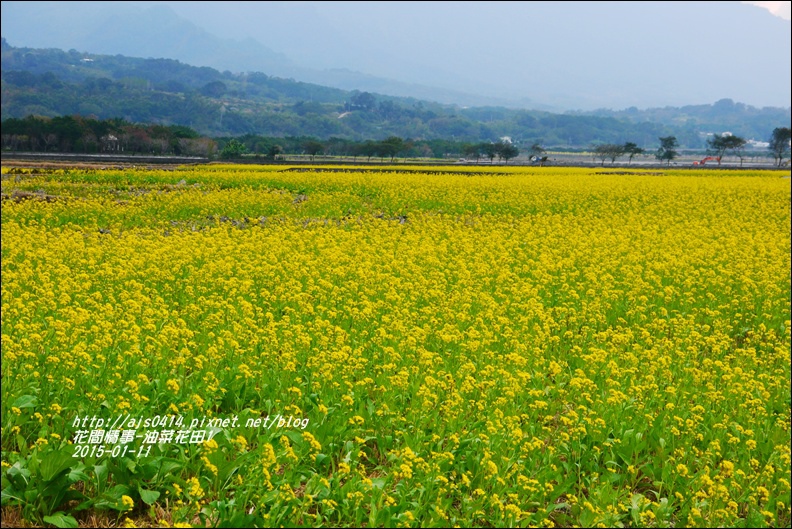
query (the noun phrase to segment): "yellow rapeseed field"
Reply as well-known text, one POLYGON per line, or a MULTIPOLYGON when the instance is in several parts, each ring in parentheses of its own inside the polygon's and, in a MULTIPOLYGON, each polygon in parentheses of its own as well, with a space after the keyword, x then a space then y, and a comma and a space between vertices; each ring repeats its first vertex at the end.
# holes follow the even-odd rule
POLYGON ((395 526, 720 526, 781 527, 790 525, 790 180, 773 171, 608 171, 577 168, 463 167, 306 167, 213 165, 167 171, 146 169, 17 171, 3 176, 2 237, 2 481, 4 514, 13 510, 30 523, 72 526, 97 513, 116 525, 395 526))

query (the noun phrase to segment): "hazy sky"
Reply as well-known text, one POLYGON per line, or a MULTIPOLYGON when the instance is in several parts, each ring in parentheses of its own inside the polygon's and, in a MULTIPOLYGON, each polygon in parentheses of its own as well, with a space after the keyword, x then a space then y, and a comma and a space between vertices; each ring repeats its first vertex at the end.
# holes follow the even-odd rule
MULTIPOLYGON (((76 48, 80 51, 130 54, 136 42, 126 36, 114 43, 112 29, 100 34, 88 25, 101 23, 102 13, 125 11, 128 18, 153 6, 165 4, 180 18, 222 39, 253 39, 301 67, 317 70, 344 69, 384 79, 565 109, 619 108, 712 103, 724 97, 756 106, 790 106, 790 2, 738 2, 734 1, 634 2, 575 1, 553 2, 458 2, 436 1, 406 2, 275 2, 25 2, 3 1, 3 35, 15 46, 76 48)), ((161 56, 186 60, 165 46, 158 47, 161 56)), ((142 56, 153 56, 150 45, 142 56)))
POLYGON ((764 8, 773 14, 781 18, 788 20, 792 19, 791 11, 792 5, 792 1, 758 1, 754 2, 744 2, 744 3, 756 5, 764 8))

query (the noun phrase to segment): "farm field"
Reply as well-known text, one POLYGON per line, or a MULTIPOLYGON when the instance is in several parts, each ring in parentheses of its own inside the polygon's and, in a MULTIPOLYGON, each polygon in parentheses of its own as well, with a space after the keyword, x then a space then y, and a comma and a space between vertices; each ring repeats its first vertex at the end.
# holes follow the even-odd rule
POLYGON ((399 527, 467 526, 786 527, 790 526, 790 184, 787 171, 715 171, 513 167, 299 167, 218 164, 167 169, 2 169, 2 524, 77 526, 356 526, 399 527))

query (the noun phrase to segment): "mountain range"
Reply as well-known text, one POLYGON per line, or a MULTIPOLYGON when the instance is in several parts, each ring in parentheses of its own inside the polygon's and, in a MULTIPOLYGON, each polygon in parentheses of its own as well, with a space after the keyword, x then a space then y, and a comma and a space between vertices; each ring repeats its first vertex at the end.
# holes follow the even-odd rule
POLYGON ((73 49, 85 53, 176 59, 184 63, 237 73, 254 72, 346 90, 357 90, 464 106, 495 106, 559 112, 694 105, 729 99, 757 107, 788 107, 790 99, 790 23, 756 7, 736 2, 181 2, 2 2, 2 36, 17 47, 73 49))
POLYGON ((774 128, 790 126, 790 108, 759 108, 725 99, 712 104, 615 111, 595 111, 558 113, 493 106, 468 108, 411 98, 403 98, 375 93, 345 90, 253 72, 241 74, 188 65, 172 59, 148 59, 53 49, 17 48, 2 39, 2 119, 41 116, 79 115, 101 119, 121 118, 129 122, 187 126, 206 136, 256 135, 274 137, 300 136, 328 139, 334 137, 360 141, 369 139, 380 140, 393 136, 422 140, 445 140, 471 142, 490 142, 506 137, 519 144, 539 143, 550 147, 585 148, 595 143, 634 143, 651 150, 661 136, 675 135, 683 148, 704 148, 708 135, 728 132, 749 139, 766 140, 774 128))

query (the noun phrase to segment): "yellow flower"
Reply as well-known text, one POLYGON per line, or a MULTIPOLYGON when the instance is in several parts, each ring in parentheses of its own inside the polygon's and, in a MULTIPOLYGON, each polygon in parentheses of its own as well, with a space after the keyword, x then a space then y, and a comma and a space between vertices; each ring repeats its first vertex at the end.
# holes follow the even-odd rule
POLYGON ((134 508, 135 504, 134 500, 131 497, 126 495, 122 495, 121 500, 121 502, 125 510, 131 510, 134 508))
POLYGON ((188 494, 195 499, 201 499, 204 495, 204 491, 201 486, 199 481, 197 477, 193 477, 187 480, 188 490, 188 494))

